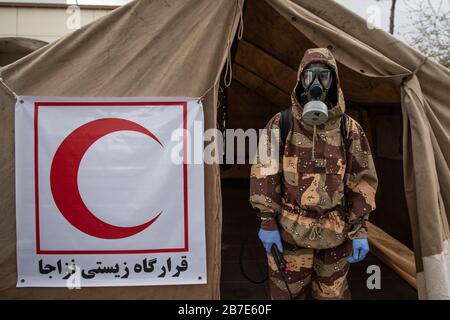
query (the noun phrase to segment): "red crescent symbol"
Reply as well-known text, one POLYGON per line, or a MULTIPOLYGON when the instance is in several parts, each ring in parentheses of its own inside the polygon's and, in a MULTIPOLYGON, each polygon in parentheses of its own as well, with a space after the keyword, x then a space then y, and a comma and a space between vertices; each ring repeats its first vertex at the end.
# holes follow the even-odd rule
POLYGON ((88 209, 83 201, 78 188, 78 172, 81 160, 86 152, 97 140, 106 135, 113 132, 125 130, 138 132, 146 135, 153 139, 162 146, 161 142, 149 131, 137 123, 128 120, 117 118, 106 118, 92 121, 81 126, 67 136, 58 148, 53 159, 51 167, 50 178, 51 189, 56 205, 64 217, 76 228, 85 233, 94 237, 106 239, 118 239, 128 237, 138 233, 150 226, 160 215, 161 211, 156 217, 145 223, 137 226, 129 227, 122 227, 113 225, 106 223, 98 218, 88 209))

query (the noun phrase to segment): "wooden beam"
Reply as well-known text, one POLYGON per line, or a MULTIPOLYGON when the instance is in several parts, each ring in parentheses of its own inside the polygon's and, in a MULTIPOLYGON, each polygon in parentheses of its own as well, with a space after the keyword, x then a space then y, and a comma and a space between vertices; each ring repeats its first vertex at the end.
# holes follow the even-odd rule
POLYGON ((236 80, 246 87, 252 90, 257 94, 267 99, 275 105, 281 108, 285 108, 290 106, 290 96, 276 87, 269 83, 264 79, 253 73, 247 70, 240 65, 235 63, 233 66, 233 76, 235 80, 236 80))
POLYGON ((302 57, 306 49, 316 47, 315 45, 291 24, 292 23, 275 10, 269 3, 271 1, 251 0, 246 1, 248 6, 246 14, 244 17, 244 38, 249 42, 269 53, 288 66, 297 71, 302 57))
POLYGON ((291 93, 296 83, 297 75, 297 71, 286 65, 274 57, 248 42, 242 39, 239 43, 237 52, 235 58, 235 63, 243 67, 288 95, 291 93))

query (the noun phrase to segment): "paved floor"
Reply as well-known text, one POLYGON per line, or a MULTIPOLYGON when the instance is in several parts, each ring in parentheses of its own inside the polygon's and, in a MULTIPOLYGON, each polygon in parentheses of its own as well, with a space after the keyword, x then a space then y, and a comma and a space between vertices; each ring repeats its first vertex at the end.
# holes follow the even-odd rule
MULTIPOLYGON (((226 181, 222 182, 223 210, 222 259, 221 294, 222 299, 269 299, 267 284, 254 284, 247 281, 240 271, 239 258, 242 242, 246 243, 243 253, 243 266, 246 274, 255 280, 262 280, 267 274, 265 253, 257 237, 258 221, 255 217, 255 212, 248 203, 248 181, 244 180, 240 181, 226 181)), ((363 262, 352 265, 348 277, 353 299, 387 299, 391 300, 402 299, 417 299, 417 292, 389 268, 371 254, 363 262), (366 286, 366 281, 368 277, 366 270, 369 265, 378 265, 381 270, 381 290, 369 290, 366 286)))

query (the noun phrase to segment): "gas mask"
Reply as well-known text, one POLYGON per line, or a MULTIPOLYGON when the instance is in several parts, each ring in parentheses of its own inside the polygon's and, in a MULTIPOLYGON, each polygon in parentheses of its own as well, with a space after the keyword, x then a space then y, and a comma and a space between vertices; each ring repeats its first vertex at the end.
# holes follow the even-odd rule
POLYGON ((333 73, 329 66, 322 63, 311 63, 306 69, 302 71, 300 78, 301 84, 303 91, 300 95, 300 100, 303 106, 302 120, 309 125, 320 125, 324 123, 328 120, 328 108, 327 104, 331 104, 328 98, 328 94, 332 85, 333 79, 333 73))

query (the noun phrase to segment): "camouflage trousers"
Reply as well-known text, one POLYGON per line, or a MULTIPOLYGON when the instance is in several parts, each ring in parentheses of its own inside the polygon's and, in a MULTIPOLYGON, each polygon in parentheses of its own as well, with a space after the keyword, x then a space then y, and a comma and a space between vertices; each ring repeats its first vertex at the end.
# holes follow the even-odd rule
MULTIPOLYGON (((286 273, 286 277, 288 285, 294 299, 305 299, 305 297, 310 295, 313 299, 350 299, 351 297, 346 278, 349 268, 349 264, 347 258, 352 252, 351 240, 348 240, 338 247, 329 249, 318 250, 307 248, 299 248, 283 241, 283 246, 284 250, 283 255, 290 268, 286 273)), ((272 255, 268 253, 269 278, 269 282, 271 298, 277 300, 290 299, 290 297, 282 277, 278 270, 272 255)))

